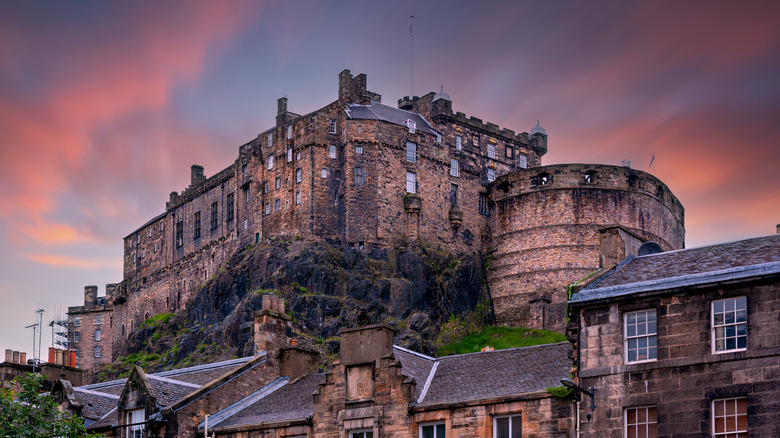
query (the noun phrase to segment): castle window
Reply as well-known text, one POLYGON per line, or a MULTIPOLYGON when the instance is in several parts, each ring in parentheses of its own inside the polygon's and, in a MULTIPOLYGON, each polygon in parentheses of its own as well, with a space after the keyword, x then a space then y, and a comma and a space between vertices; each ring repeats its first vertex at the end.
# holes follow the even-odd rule
POLYGON ((712 405, 712 433, 714 437, 735 437, 739 438, 748 436, 747 411, 747 399, 743 397, 741 398, 734 398, 713 400, 712 405))
POLYGON ((293 156, 293 152, 292 148, 288 148, 287 151, 287 163, 292 162, 293 156))
POLYGON ((296 171, 296 183, 301 183, 302 181, 302 170, 301 168, 297 168, 296 171))
POLYGON ((140 243, 140 233, 136 235, 136 239, 137 243, 140 243))
POLYGON ((657 437, 657 420, 656 409, 654 406, 646 407, 628 408, 624 410, 624 437, 642 437, 653 438, 657 437))
POLYGON ((161 222, 160 225, 160 232, 163 232, 164 230, 164 228, 165 222, 161 222))
POLYGON ((158 242, 155 242, 154 245, 154 250, 153 250, 155 254, 158 251, 159 247, 159 246, 158 242))
POLYGON ((263 193, 268 193, 270 189, 269 188, 269 182, 265 181, 263 187, 263 193))
POLYGON ((494 438, 511 438, 520 437, 522 434, 522 415, 515 415, 513 416, 503 416, 494 418, 494 438))
POLYGON ((595 182, 596 172, 594 171, 587 171, 583 176, 583 182, 586 183, 591 183, 595 182))
POLYGON ((365 182, 365 171, 363 167, 355 167, 354 170, 354 184, 357 185, 363 185, 365 182))
POLYGON ((148 230, 148 237, 152 237, 152 229, 151 226, 148 230))
POLYGON ((328 133, 333 134, 337 133, 336 132, 336 121, 332 119, 331 118, 328 122, 328 133))
POLYGON ((545 172, 538 175, 538 184, 541 185, 547 185, 552 184, 552 179, 551 175, 545 172))
POLYGON ((248 219, 244 219, 243 224, 243 228, 246 229, 248 228, 248 219))
POLYGON ((478 210, 479 214, 485 215, 489 215, 488 199, 486 194, 484 193, 480 193, 479 195, 478 206, 478 210))
POLYGON ((179 221, 176 225, 175 242, 177 248, 179 248, 183 246, 183 221, 179 221))
POLYGON ((219 203, 215 202, 211 204, 211 230, 214 230, 218 228, 218 204, 219 203))
POLYGON ((475 147, 479 147, 480 138, 478 134, 474 134, 472 138, 472 145, 475 147))
POLYGON ((450 175, 454 177, 459 177, 459 161, 456 159, 451 159, 450 171, 450 175))
POLYGON ((329 158, 334 159, 336 158, 336 145, 329 145, 328 154, 329 158))
POLYGON ((495 169, 491 168, 488 168, 487 171, 487 179, 490 183, 491 182, 495 180, 495 169))
POLYGON ((407 171, 406 174, 406 192, 411 193, 416 193, 417 191, 417 182, 416 173, 407 171))
POLYGON ((455 184, 451 184, 450 199, 450 201, 452 206, 457 206, 458 204, 458 186, 455 184))
POLYGON ((97 358, 101 358, 102 356, 102 346, 95 346, 94 349, 94 357, 97 358))
POLYGON ((73 342, 76 342, 74 343, 80 342, 80 332, 76 331, 75 333, 74 331, 73 342))
POLYGON ((437 132, 436 135, 436 141, 437 143, 441 143, 442 139, 442 138, 441 134, 437 132))
POLYGON ((624 313, 624 341, 625 357, 626 363, 644 362, 656 360, 657 356, 657 315, 655 309, 624 313))
POLYGON ((295 204, 297 205, 301 204, 301 198, 300 193, 299 191, 295 193, 295 204))
POLYGON ((406 161, 412 163, 416 162, 416 143, 412 142, 406 142, 406 161))
POLYGON ((136 263, 137 261, 137 254, 133 254, 133 263, 136 263))
POLYGON ((281 203, 280 199, 276 199, 274 203, 274 210, 278 212, 281 208, 281 203))
POLYGON ((288 125, 287 128, 287 139, 292 139, 293 133, 293 127, 292 125, 288 125))
POLYGON ((255 233, 255 243, 259 243, 259 233, 255 233))
POLYGON ((514 150, 512 147, 508 146, 506 146, 505 151, 505 157, 510 159, 514 157, 514 150))
POLYGON ((268 147, 274 146, 273 145, 273 133, 269 133, 267 139, 268 143, 268 147))
POLYGON ((747 320, 746 297, 739 297, 713 301, 712 304, 712 344, 713 353, 744 350, 746 349, 747 330, 747 320))
POLYGON ((234 197, 233 193, 229 193, 226 198, 227 204, 227 222, 231 222, 234 218, 234 197))
POLYGON ((301 158, 301 152, 296 152, 296 161, 300 160, 301 158))
POLYGON ((288 200, 286 201, 285 202, 285 209, 289 209, 289 200, 288 200))
POLYGON ((197 239, 201 237, 201 213, 197 211, 194 215, 194 239, 197 239))
POLYGON ((271 204, 269 203, 265 203, 265 215, 270 215, 271 211, 271 204))
MULTIPOLYGON (((245 186, 243 190, 244 190, 245 203, 248 205, 250 204, 251 198, 249 186, 245 186)), ((268 184, 266 181, 266 185, 268 184)))
POLYGON ((328 177, 328 169, 324 168, 322 168, 321 171, 321 178, 325 179, 326 178, 328 177))
POLYGON ((102 315, 98 314, 96 317, 95 324, 99 325, 102 324, 102 315))
POLYGON ((272 170, 274 167, 274 155, 269 155, 268 157, 267 164, 267 168, 268 170, 272 170))
POLYGON ((523 169, 527 168, 527 155, 523 154, 518 154, 518 167, 523 169))
POLYGON ((456 150, 462 150, 462 136, 458 135, 456 137, 456 145, 455 143, 456 150))
POLYGON ((363 145, 356 145, 355 148, 355 153, 358 154, 363 154, 363 145))
POLYGON ((496 157, 496 145, 491 143, 488 143, 487 152, 488 157, 491 158, 495 159, 496 157))
POLYGON ((140 259, 141 257, 141 259, 145 258, 145 249, 143 249, 141 255, 140 259))
POLYGON ((463 234, 463 240, 465 244, 470 245, 471 243, 473 238, 472 234, 469 230, 465 230, 463 234))
POLYGON ((96 341, 101 341, 102 337, 102 331, 101 329, 97 329, 95 332, 94 339, 96 341))
POLYGON ((242 173, 244 177, 247 177, 248 175, 248 167, 246 163, 245 162, 242 166, 242 173))
POLYGON ((445 423, 435 423, 433 424, 421 424, 420 429, 419 438, 445 438, 445 423))
POLYGON ((276 177, 275 180, 275 189, 278 190, 281 188, 281 179, 280 177, 276 177))
POLYGON ((350 432, 349 437, 352 438, 373 438, 373 431, 371 430, 362 430, 358 431, 354 431, 350 432))
POLYGON ((409 133, 415 133, 416 129, 416 123, 410 119, 405 120, 405 124, 408 128, 409 133))
POLYGON ((140 438, 145 436, 145 410, 143 409, 128 410, 125 415, 125 424, 128 425, 126 438, 140 438))
POLYGON ((81 317, 79 316, 75 316, 74 319, 74 326, 78 327, 79 326, 81 325, 81 317))

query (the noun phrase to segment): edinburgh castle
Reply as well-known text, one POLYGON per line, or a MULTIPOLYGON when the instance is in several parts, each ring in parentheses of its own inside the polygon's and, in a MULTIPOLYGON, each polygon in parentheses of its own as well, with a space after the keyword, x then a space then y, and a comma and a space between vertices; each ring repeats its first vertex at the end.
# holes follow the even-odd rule
POLYGON ((498 323, 565 331, 566 288, 605 266, 614 266, 646 242, 655 242, 665 251, 684 248, 684 208, 664 183, 651 175, 628 167, 593 164, 541 165, 548 146, 548 135, 539 123, 528 133, 514 131, 453 110, 453 101, 443 88, 420 97, 403 97, 395 107, 382 104, 380 95, 368 90, 366 77, 343 70, 338 77, 338 100, 304 116, 288 111, 287 98, 278 99, 276 124, 239 148, 235 163, 207 178, 202 166, 191 166, 191 184, 180 193, 172 192, 163 212, 124 237, 124 277, 120 283, 106 286, 106 298, 98 297, 95 286, 86 287, 84 306, 70 307, 71 339, 79 350, 78 366, 88 369, 110 361, 126 350, 127 337, 153 315, 181 310, 236 252, 249 246, 277 239, 311 242, 335 242, 368 254, 407 245, 423 245, 453 254, 479 254, 484 261, 484 279, 498 323), (86 327, 98 327, 99 333, 75 333, 86 327))

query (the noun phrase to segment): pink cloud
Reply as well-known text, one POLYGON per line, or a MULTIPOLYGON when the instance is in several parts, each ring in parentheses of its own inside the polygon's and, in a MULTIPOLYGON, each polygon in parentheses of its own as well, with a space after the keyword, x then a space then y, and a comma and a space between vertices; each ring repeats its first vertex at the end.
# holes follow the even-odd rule
POLYGON ((28 259, 38 263, 53 267, 62 268, 100 269, 103 268, 116 268, 122 265, 122 258, 110 259, 89 259, 74 257, 51 254, 27 254, 24 256, 28 259))

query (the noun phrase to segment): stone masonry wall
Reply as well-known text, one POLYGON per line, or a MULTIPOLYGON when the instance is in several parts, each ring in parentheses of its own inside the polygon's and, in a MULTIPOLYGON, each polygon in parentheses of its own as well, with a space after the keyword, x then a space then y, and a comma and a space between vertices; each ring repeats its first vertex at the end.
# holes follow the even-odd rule
POLYGON ((491 199, 495 204, 491 209, 492 255, 488 275, 498 321, 561 331, 565 326, 564 313, 567 287, 590 274, 599 268, 600 229, 609 225, 619 225, 644 239, 658 242, 665 251, 684 247, 683 207, 661 181, 646 173, 624 167, 601 165, 572 164, 547 166, 514 172, 498 179, 491 187, 491 199))
POLYGON ((621 437, 623 433, 623 408, 640 406, 656 406, 659 437, 688 437, 709 435, 711 431, 711 401, 718 398, 747 397, 749 436, 779 436, 780 428, 777 418, 780 400, 780 331, 777 327, 777 316, 780 311, 780 284, 775 281, 737 287, 729 286, 714 287, 698 293, 678 293, 591 306, 576 310, 576 325, 581 328, 579 334, 580 354, 579 375, 582 387, 598 387, 596 405, 592 420, 583 426, 583 431, 605 437, 621 437), (747 296, 747 347, 745 351, 712 354, 710 318, 712 300, 738 296, 747 296), (657 361, 625 365, 623 342, 623 313, 650 308, 657 308, 657 361))

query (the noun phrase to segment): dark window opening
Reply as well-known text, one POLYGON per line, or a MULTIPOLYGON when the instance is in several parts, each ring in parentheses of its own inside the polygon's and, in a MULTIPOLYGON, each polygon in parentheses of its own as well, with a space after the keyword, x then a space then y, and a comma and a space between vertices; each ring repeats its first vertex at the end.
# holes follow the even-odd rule
POLYGON ((197 211, 194 215, 194 239, 197 239, 201 237, 201 213, 197 211))
POLYGON ((233 193, 229 193, 226 198, 227 204, 227 222, 231 222, 234 218, 234 197, 233 193))
POLYGON ((175 242, 176 247, 179 248, 183 246, 183 221, 179 221, 176 225, 176 229, 175 242))
POLYGON ((485 215, 489 215, 489 210, 487 194, 481 193, 479 195, 479 203, 478 210, 479 214, 485 215))
POLYGON ((217 229, 218 225, 218 204, 219 203, 215 202, 211 204, 211 230, 213 230, 217 229))
POLYGON ((450 199, 451 205, 453 206, 457 206, 458 204, 458 186, 454 184, 451 184, 450 199))

